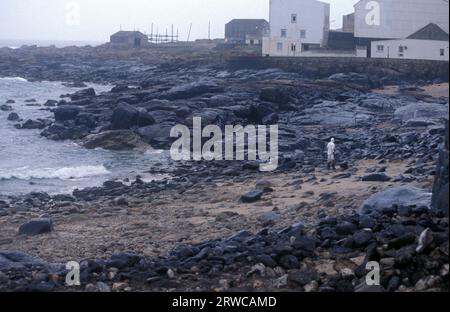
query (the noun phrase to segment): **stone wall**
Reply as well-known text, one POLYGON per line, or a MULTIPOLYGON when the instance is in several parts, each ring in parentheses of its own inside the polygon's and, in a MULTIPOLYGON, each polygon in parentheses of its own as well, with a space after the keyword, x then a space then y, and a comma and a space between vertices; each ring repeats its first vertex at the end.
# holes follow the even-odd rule
POLYGON ((345 57, 338 58, 334 57, 275 57, 243 56, 245 57, 234 57, 227 60, 227 67, 233 69, 256 69, 279 68, 287 71, 303 73, 305 76, 313 78, 322 78, 327 77, 336 73, 344 73, 353 72, 377 76, 389 76, 419 80, 426 80, 439 79, 448 81, 449 77, 449 63, 445 61, 411 60, 384 59, 345 57))

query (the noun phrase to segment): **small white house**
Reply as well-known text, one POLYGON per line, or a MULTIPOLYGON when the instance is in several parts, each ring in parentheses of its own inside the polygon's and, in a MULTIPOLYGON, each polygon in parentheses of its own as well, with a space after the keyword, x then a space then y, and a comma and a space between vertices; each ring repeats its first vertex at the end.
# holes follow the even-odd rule
POLYGON ((371 43, 372 58, 383 58, 406 59, 413 59, 434 60, 449 61, 449 35, 436 24, 431 23, 413 34, 404 39, 385 40, 373 41, 371 43))
POLYGON ((302 52, 307 51, 316 47, 324 47, 327 43, 327 38, 330 26, 330 5, 326 3, 314 0, 270 0, 270 30, 268 36, 263 37, 263 55, 276 56, 301 56, 302 52))

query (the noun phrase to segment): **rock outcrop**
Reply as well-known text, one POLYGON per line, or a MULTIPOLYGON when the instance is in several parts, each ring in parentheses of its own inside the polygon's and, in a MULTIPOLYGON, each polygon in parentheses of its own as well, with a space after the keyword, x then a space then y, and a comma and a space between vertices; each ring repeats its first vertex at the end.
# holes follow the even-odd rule
POLYGON ((446 132, 443 146, 440 152, 439 157, 438 163, 436 171, 436 177, 433 188, 432 207, 433 211, 437 213, 441 213, 448 216, 449 212, 449 124, 447 121, 446 128, 446 132))

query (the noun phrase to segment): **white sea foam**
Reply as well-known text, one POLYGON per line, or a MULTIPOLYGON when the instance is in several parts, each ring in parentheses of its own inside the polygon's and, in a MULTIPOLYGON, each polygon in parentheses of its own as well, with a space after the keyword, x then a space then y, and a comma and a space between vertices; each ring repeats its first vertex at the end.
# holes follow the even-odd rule
POLYGON ((20 77, 0 77, 0 80, 11 81, 27 82, 28 82, 28 80, 24 78, 20 77))
POLYGON ((111 173, 104 166, 100 165, 101 166, 76 166, 72 167, 52 168, 32 169, 24 167, 13 170, 6 172, 0 171, 0 180, 15 179, 25 180, 36 179, 56 179, 65 180, 78 179, 88 177, 104 175, 111 173))

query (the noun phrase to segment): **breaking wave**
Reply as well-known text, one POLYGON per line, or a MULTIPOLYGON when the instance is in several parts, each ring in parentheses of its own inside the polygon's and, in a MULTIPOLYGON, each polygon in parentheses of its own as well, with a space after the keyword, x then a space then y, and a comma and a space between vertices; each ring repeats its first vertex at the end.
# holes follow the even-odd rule
POLYGON ((0 80, 11 81, 27 82, 28 82, 28 80, 24 78, 20 77, 0 77, 0 80))
POLYGON ((69 180, 95 176, 106 175, 110 173, 104 166, 100 165, 101 166, 77 166, 73 167, 51 168, 35 169, 23 168, 19 168, 9 172, 0 172, 0 180, 17 179, 23 180, 40 179, 52 179, 69 180))

